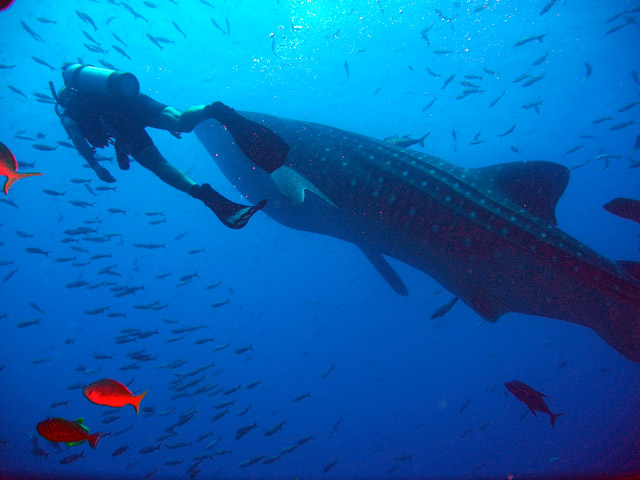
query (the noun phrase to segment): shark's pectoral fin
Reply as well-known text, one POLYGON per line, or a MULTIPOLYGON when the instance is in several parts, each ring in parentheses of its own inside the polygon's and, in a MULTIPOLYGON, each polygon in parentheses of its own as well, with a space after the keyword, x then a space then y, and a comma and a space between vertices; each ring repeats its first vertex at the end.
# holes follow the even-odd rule
POLYGON ((307 190, 315 194, 331 205, 336 206, 324 193, 311 182, 291 168, 286 166, 282 166, 270 175, 281 195, 290 201, 295 204, 302 204, 305 199, 305 191, 307 190))
POLYGON ((408 289, 400 277, 391 266, 381 253, 378 252, 359 245, 359 247, 364 254, 378 272, 395 292, 403 296, 408 296, 408 289))

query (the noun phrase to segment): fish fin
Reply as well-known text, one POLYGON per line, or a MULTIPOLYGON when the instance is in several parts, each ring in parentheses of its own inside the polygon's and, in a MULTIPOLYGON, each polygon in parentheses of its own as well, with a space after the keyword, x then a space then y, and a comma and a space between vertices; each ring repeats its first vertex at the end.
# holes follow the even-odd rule
POLYGON ((511 311, 513 311, 499 299, 480 287, 471 289, 458 296, 479 315, 484 319, 492 323, 496 322, 500 316, 511 311))
POLYGON ((89 435, 87 439, 90 445, 95 450, 104 434, 105 433, 99 432, 89 435))
POLYGON ((305 199, 305 191, 307 190, 315 194, 333 206, 336 206, 323 192, 307 179, 288 166, 283 166, 272 173, 271 176, 280 194, 288 200, 295 204, 302 204, 305 199))
POLYGON ((84 422, 84 417, 80 417, 80 418, 73 420, 77 424, 82 426, 83 420, 84 422))
POLYGON ((550 413, 550 418, 551 426, 553 427, 557 418, 560 416, 564 415, 564 413, 562 413, 554 414, 550 413))
POLYGON ((535 411, 532 407, 529 407, 530 410, 533 415, 537 417, 537 415, 535 411))
POLYGON ((134 396, 131 403, 134 407, 136 411, 137 415, 139 411, 139 406, 141 401, 145 396, 148 393, 149 389, 138 396, 134 396))
POLYGON ((614 215, 640 223, 640 201, 626 198, 615 198, 603 206, 603 208, 614 215))
POLYGON ((550 162, 538 161, 530 162, 516 162, 503 164, 477 169, 480 176, 484 178, 489 184, 497 188, 511 200, 552 225, 557 225, 555 214, 555 209, 558 201, 564 192, 569 181, 569 170, 564 166, 550 162))
POLYGON ((85 440, 81 440, 81 441, 74 442, 70 442, 66 443, 65 444, 70 447, 78 445, 84 443, 85 440))
POLYGON ((9 190, 14 183, 20 179, 32 176, 38 176, 42 175, 41 173, 32 172, 28 173, 12 173, 10 176, 8 175, 4 185, 4 194, 8 194, 9 190))
POLYGON ((640 280, 640 262, 630 261, 617 261, 616 264, 620 267, 627 273, 638 280, 640 280))
POLYGON ((376 270, 393 290, 400 295, 404 296, 408 296, 408 290, 401 278, 384 257, 382 254, 377 251, 368 248, 364 246, 358 245, 358 246, 363 253, 376 270))

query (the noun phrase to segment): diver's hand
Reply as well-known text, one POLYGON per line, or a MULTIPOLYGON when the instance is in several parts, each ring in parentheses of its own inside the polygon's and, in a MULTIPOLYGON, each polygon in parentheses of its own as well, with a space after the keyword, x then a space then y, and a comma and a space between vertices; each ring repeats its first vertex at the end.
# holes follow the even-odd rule
POLYGON ((94 170, 99 178, 105 182, 109 183, 113 183, 116 182, 116 178, 112 176, 109 171, 105 169, 105 168, 98 165, 94 169, 94 170))

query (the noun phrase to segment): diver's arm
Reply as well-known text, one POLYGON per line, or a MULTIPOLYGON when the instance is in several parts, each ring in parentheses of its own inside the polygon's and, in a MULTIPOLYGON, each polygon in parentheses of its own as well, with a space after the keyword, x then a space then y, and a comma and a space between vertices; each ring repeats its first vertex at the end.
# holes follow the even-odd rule
POLYGON ((77 123, 68 115, 62 114, 60 117, 61 122, 76 149, 94 171, 100 179, 108 183, 112 183, 117 180, 103 167, 96 161, 94 149, 89 144, 82 133, 77 123))

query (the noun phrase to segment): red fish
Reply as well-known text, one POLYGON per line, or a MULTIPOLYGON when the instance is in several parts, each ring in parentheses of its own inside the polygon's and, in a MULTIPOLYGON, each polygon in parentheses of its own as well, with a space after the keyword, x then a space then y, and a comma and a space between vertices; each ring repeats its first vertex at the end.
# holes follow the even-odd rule
MULTIPOLYGON (((6 176, 7 178, 4 185, 4 191, 7 195, 11 186, 19 179, 31 176, 42 175, 41 173, 32 172, 28 173, 17 173, 18 165, 14 155, 5 145, 0 142, 0 175, 6 176)), ((0 7, 2 4, 2 0, 0 0, 0 7)))
POLYGON ((91 384, 85 387, 84 392, 87 399, 96 404, 114 407, 121 407, 128 404, 133 405, 138 415, 140 401, 144 398, 148 390, 138 396, 134 396, 130 390, 124 385, 112 379, 102 379, 91 384))
POLYGON ((37 429, 41 436, 50 441, 55 442, 63 442, 72 445, 88 441, 91 447, 95 449, 104 434, 101 432, 90 434, 87 428, 82 425, 83 418, 73 421, 60 418, 51 418, 41 422, 37 425, 37 429))
POLYGON ((535 410, 546 413, 550 416, 551 426, 554 426, 556 418, 564 414, 561 413, 557 414, 551 414, 551 412, 542 397, 548 398, 547 396, 535 390, 531 387, 519 381, 511 381, 505 383, 505 387, 517 398, 528 406, 532 413, 536 416, 535 410))

